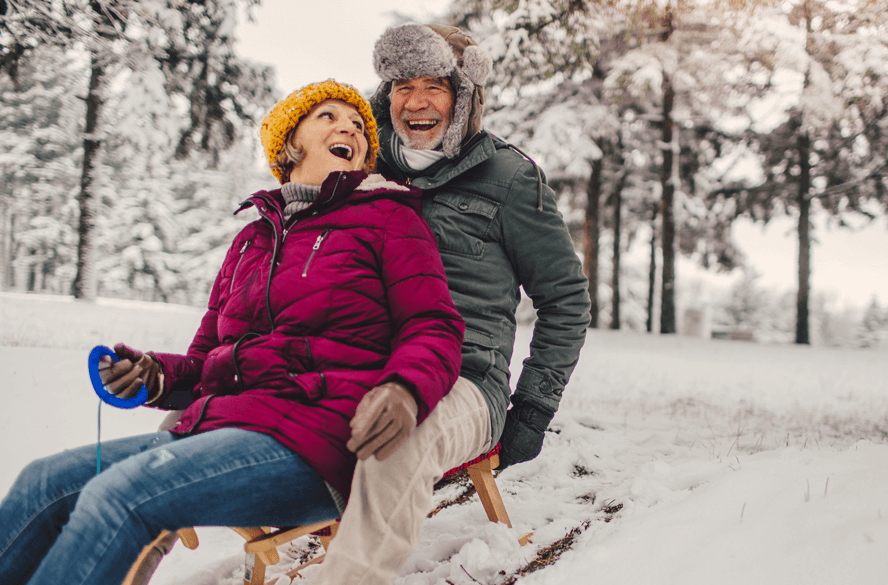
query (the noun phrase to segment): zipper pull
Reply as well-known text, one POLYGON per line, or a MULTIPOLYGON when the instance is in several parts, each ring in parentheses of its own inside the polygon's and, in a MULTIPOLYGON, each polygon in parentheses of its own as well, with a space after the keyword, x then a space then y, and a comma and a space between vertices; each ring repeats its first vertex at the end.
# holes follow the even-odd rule
POLYGON ((250 241, 248 240, 247 240, 242 247, 239 252, 241 255, 245 252, 249 245, 250 241))
POLYGON ((312 249, 314 251, 318 250, 327 232, 323 232, 323 233, 319 235, 312 249))

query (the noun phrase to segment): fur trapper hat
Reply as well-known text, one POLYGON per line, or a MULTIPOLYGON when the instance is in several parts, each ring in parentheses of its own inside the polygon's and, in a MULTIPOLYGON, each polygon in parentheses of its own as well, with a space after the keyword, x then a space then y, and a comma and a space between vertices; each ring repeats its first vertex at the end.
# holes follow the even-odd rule
POLYGON ((272 164, 284 146, 287 134, 298 125, 301 120, 316 105, 328 99, 335 99, 343 101, 355 107, 365 121, 365 135, 368 141, 368 150, 365 167, 372 169, 375 165, 378 148, 377 125, 370 105, 353 86, 329 79, 324 81, 307 85, 295 91, 274 106, 263 121, 260 130, 261 141, 268 161, 276 178, 283 184, 287 181, 272 164))
POLYGON ((382 82, 370 102, 377 117, 382 120, 390 118, 390 94, 393 81, 427 77, 450 78, 455 94, 451 123, 443 137, 442 148, 445 155, 451 159, 457 156, 463 139, 471 137, 480 130, 483 107, 483 87, 492 72, 492 61, 488 54, 476 44, 474 40, 454 26, 406 24, 386 30, 376 43, 374 51, 374 67, 382 82))

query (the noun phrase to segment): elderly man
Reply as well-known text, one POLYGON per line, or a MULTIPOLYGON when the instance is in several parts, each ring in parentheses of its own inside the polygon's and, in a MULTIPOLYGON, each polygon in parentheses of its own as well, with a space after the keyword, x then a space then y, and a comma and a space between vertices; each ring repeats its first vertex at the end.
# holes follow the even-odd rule
POLYGON ((500 468, 538 456, 547 426, 557 409, 564 388, 576 364, 589 321, 588 286, 554 197, 539 168, 517 149, 481 129, 484 85, 491 71, 491 60, 471 38, 454 27, 409 24, 387 30, 377 42, 373 62, 382 82, 370 103, 379 122, 379 171, 389 178, 405 181, 424 190, 423 215, 436 237, 453 299, 466 324, 460 378, 451 391, 414 432, 413 399, 403 393, 366 397, 353 422, 353 435, 348 445, 360 458, 341 527, 316 578, 319 584, 389 583, 418 543, 420 528, 430 506, 433 484, 447 471, 501 443, 500 468), (512 396, 509 367, 514 345, 520 286, 532 300, 538 314, 529 353, 512 396))

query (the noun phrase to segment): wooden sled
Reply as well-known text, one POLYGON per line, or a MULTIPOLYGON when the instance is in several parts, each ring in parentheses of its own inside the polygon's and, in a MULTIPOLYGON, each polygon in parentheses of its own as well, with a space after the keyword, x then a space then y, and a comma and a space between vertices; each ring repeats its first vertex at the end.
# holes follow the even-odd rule
MULTIPOLYGON (((309 534, 317 535, 325 552, 338 530, 339 518, 303 526, 276 528, 269 527, 231 528, 245 539, 246 562, 244 585, 264 585, 267 567, 278 563, 280 558, 276 547, 309 534)), ((466 469, 480 499, 490 522, 501 522, 511 528, 511 522, 492 473, 499 463, 499 444, 492 451, 447 472, 445 477, 466 469)), ((165 531, 153 542, 145 547, 121 585, 146 585, 163 557, 170 551, 176 540, 181 540, 186 548, 195 549, 198 545, 198 538, 193 528, 185 528, 173 533, 165 531)), ((326 553, 322 554, 291 570, 287 575, 292 578, 299 576, 299 572, 311 565, 321 563, 326 553)), ((533 533, 525 533, 518 539, 522 546, 528 543, 533 533)))

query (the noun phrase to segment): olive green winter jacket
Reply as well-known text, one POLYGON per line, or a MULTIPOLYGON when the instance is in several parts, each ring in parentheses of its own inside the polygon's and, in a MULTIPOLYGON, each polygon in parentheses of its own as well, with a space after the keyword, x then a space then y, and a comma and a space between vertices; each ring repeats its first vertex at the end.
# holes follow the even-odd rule
POLYGON ((417 176, 407 176, 391 162, 391 123, 386 120, 380 130, 379 172, 387 177, 408 181, 424 190, 422 215, 436 237, 454 302, 466 323, 460 374, 476 383, 486 398, 491 418, 492 441, 497 442, 503 429, 510 396, 509 369, 516 332, 515 312, 520 300, 520 286, 532 300, 537 313, 530 350, 517 383, 516 394, 552 413, 557 409, 563 390, 576 364, 590 319, 588 285, 563 218, 557 209, 553 191, 546 184, 537 166, 505 143, 482 130, 462 146, 458 158, 440 160, 417 176))

